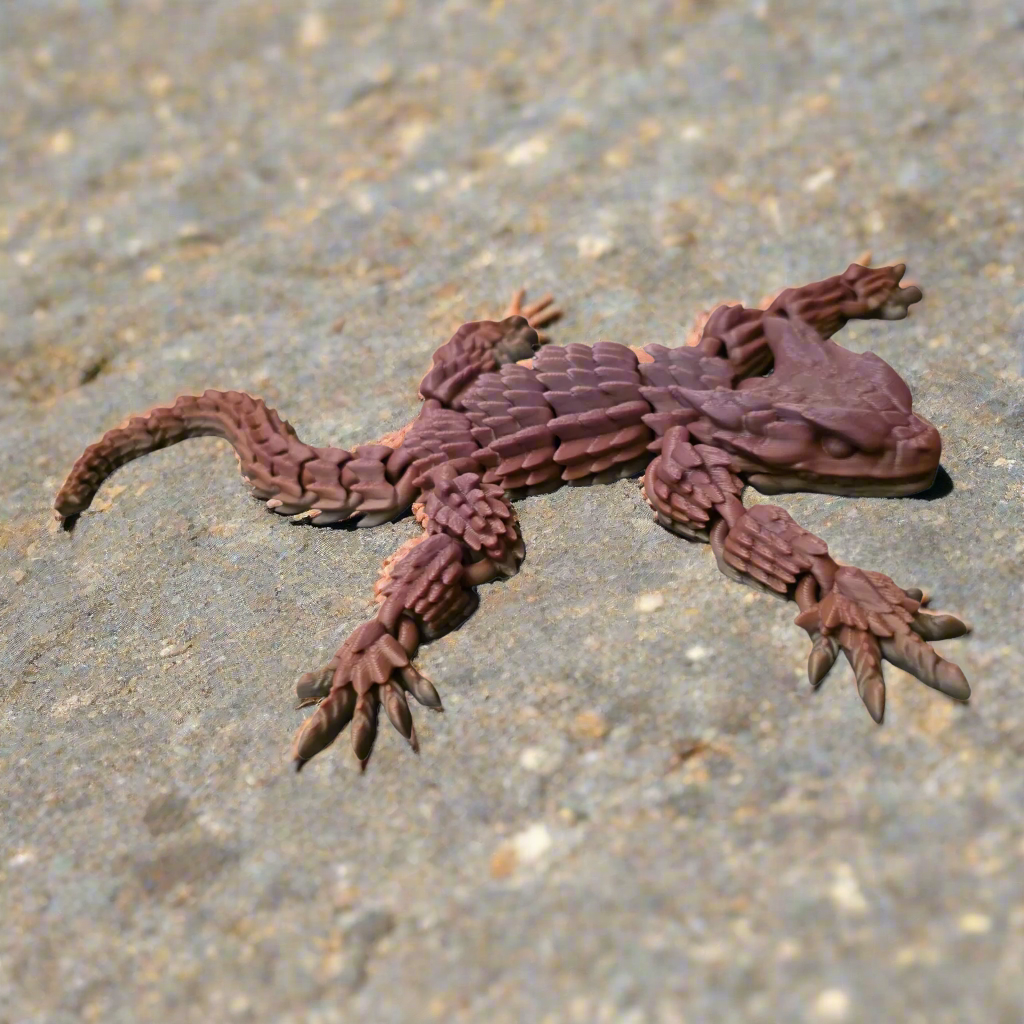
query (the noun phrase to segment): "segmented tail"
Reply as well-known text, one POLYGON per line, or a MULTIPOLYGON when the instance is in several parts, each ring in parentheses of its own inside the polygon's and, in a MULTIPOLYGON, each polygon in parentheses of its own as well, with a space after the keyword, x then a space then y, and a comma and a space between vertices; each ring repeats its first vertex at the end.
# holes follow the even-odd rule
POLYGON ((122 465, 148 453, 192 437, 215 436, 229 441, 238 456, 240 471, 256 497, 280 514, 291 515, 309 511, 318 524, 334 522, 361 513, 360 525, 375 525, 393 518, 410 505, 415 493, 408 470, 408 455, 398 456, 392 447, 376 444, 359 446, 352 450, 310 447, 299 440, 293 428, 261 400, 244 393, 207 390, 200 396, 181 396, 171 406, 157 408, 144 415, 131 417, 125 424, 106 433, 79 457, 56 497, 54 506, 62 522, 86 510, 104 480, 122 465))

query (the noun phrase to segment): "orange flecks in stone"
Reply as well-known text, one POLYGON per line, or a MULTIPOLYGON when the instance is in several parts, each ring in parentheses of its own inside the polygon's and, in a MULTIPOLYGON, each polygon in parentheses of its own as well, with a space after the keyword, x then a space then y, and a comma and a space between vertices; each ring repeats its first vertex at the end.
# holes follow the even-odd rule
POLYGON ((491 855, 489 869, 491 877, 495 879, 505 879, 512 875, 518 865, 518 859, 514 847, 509 844, 503 844, 491 855))
POLYGON ((413 420, 398 429, 383 435, 379 440, 369 443, 386 445, 386 446, 397 449, 402 443, 406 434, 413 424, 413 420))
POLYGON ((595 710, 588 710, 578 714, 572 722, 571 731, 574 736, 580 739, 601 739, 608 734, 610 727, 605 717, 595 710))

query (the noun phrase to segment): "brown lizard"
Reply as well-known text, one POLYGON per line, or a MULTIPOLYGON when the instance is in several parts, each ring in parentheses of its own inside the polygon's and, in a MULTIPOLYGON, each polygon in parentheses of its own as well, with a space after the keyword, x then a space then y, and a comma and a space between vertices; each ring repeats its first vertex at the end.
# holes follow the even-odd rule
POLYGON ((214 435, 230 441, 252 493, 279 515, 305 514, 316 525, 349 520, 366 527, 392 521, 411 507, 424 532, 387 558, 375 589, 378 613, 355 629, 328 664, 296 681, 300 705, 317 705, 295 739, 296 768, 326 747, 350 724, 353 750, 365 766, 375 740, 379 707, 415 749, 418 743, 406 695, 440 711, 439 693, 413 664, 419 646, 463 624, 477 606, 477 585, 517 573, 525 553, 511 501, 568 484, 604 482, 642 473, 644 497, 662 526, 681 537, 709 542, 725 575, 797 602, 797 622, 810 636, 809 679, 817 687, 842 651, 853 667, 860 696, 874 720, 881 721, 885 698, 882 662, 889 661, 950 696, 965 701, 971 692, 961 669, 937 655, 929 642, 963 635, 969 627, 952 615, 925 612, 922 590, 901 588, 884 574, 835 562, 825 544, 773 504, 745 508, 740 498, 746 483, 767 494, 804 490, 841 495, 902 496, 928 489, 939 467, 941 444, 936 428, 913 412, 910 390, 893 368, 872 353, 854 354, 829 339, 851 318, 901 320, 923 295, 916 286, 901 286, 903 265, 874 269, 853 263, 842 275, 782 292, 759 308, 723 304, 701 318, 688 346, 632 348, 611 342, 546 347, 538 331, 561 316, 549 297, 526 307, 519 291, 501 320, 465 323, 437 352, 420 386, 421 412, 408 426, 383 439, 349 449, 308 446, 264 401, 240 392, 207 391, 130 419, 84 451, 56 497, 55 510, 69 528, 113 470, 136 457, 193 436, 214 435))

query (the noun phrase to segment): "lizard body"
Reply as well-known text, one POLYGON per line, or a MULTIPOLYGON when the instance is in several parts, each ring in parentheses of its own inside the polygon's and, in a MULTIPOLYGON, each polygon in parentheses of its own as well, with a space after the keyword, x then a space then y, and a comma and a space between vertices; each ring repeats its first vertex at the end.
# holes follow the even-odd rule
POLYGON ((956 617, 924 611, 921 590, 899 588, 888 576, 833 561, 825 544, 772 504, 744 508, 741 499, 746 482, 769 494, 800 490, 845 495, 901 496, 929 488, 940 464, 941 442, 935 427, 913 412, 910 390, 892 367, 871 353, 853 354, 830 339, 850 319, 903 319, 921 290, 900 285, 904 266, 873 269, 853 263, 843 275, 781 293, 758 309, 721 305, 703 319, 689 346, 632 348, 612 342, 547 348, 538 330, 561 316, 549 297, 524 309, 520 291, 501 320, 466 323, 437 352, 420 386, 421 412, 407 427, 377 442, 346 449, 307 446, 277 413, 245 393, 208 391, 128 420, 85 450, 57 495, 54 509, 69 528, 113 469, 143 454, 195 435, 226 437, 255 496, 280 515, 306 514, 316 525, 349 520, 360 526, 376 526, 412 510, 425 531, 386 559, 376 587, 377 615, 354 631, 327 665, 298 679, 299 703, 317 706, 296 737, 295 764, 300 767, 350 726, 353 748, 364 765, 372 750, 380 707, 415 749, 417 741, 407 697, 440 711, 438 692, 413 664, 419 646, 461 625, 477 606, 476 586, 517 573, 525 552, 511 501, 568 484, 604 482, 642 473, 644 497, 661 525, 682 537, 709 542, 724 574, 798 603, 798 625, 811 637, 808 678, 818 686, 842 650, 853 667, 860 695, 876 722, 884 712, 883 659, 958 700, 971 693, 961 669, 937 656, 929 642, 962 635, 968 628, 956 617))

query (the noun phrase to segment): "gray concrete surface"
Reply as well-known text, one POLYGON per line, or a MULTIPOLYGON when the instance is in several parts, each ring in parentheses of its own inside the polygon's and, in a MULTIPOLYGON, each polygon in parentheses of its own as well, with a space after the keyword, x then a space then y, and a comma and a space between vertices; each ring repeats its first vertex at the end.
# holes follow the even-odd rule
POLYGON ((1019 4, 784 0, 590 3, 208 0, 3 0, 0 28, 0 1022, 559 1022, 642 1024, 765 1021, 1019 1024, 1024 1018, 1024 719, 1020 674, 1023 555, 1022 20, 1019 4), (709 551, 659 531, 631 481, 521 502, 529 559, 513 582, 485 589, 476 619, 422 655, 446 702, 445 716, 418 715, 419 759, 387 729, 363 778, 342 743, 297 777, 288 772, 293 676, 320 663, 366 615, 378 561, 416 530, 411 520, 357 534, 289 525, 248 499, 224 443, 196 440, 119 471, 71 537, 54 529, 48 505, 81 447, 129 413, 209 385, 262 393, 312 442, 351 445, 406 421, 428 355, 459 320, 490 311, 519 283, 556 290, 569 313, 557 341, 679 342, 694 311, 717 298, 747 297, 837 272, 869 246, 880 260, 906 259, 928 295, 907 323, 848 328, 845 343, 872 347, 908 377, 920 409, 943 428, 952 491, 936 500, 781 499, 841 559, 885 571, 975 622, 975 635, 943 645, 976 687, 966 709, 891 670, 887 723, 872 725, 843 664, 815 695, 802 675, 807 643, 789 608, 719 578, 709 551))

